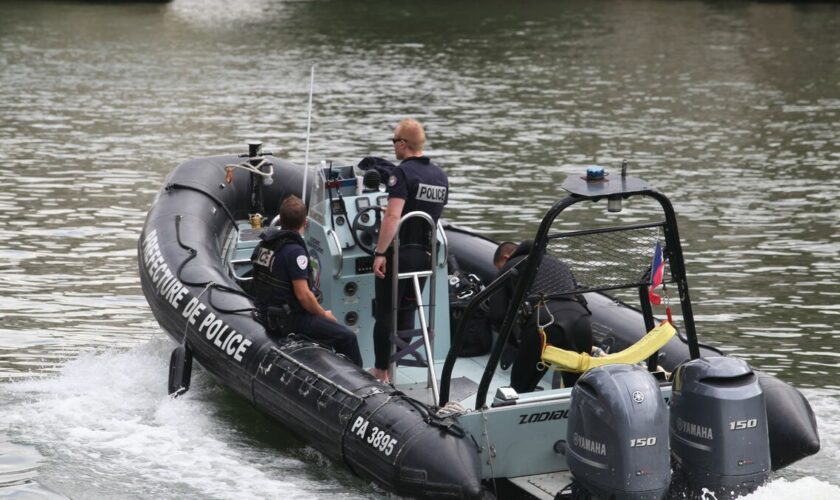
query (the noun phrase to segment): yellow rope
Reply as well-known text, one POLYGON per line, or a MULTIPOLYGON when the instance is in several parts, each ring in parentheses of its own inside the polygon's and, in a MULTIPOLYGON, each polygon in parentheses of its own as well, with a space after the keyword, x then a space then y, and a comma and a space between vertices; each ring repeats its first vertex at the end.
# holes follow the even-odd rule
POLYGON ((571 372, 581 373, 593 368, 609 364, 636 364, 648 358, 662 347, 673 337, 676 332, 675 328, 667 321, 663 321, 631 346, 619 352, 599 357, 592 357, 587 353, 580 353, 555 347, 547 344, 546 337, 543 327, 539 328, 543 348, 541 359, 543 363, 553 365, 558 369, 571 372))

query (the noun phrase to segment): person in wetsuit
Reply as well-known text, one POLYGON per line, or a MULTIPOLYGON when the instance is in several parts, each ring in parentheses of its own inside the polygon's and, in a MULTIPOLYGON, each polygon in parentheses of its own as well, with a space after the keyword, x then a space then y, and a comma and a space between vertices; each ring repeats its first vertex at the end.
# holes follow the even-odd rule
MULTIPOLYGON (((589 312, 582 297, 572 294, 546 300, 540 305, 532 304, 521 309, 517 319, 519 328, 518 349, 511 371, 511 387, 519 393, 534 391, 547 369, 540 362, 542 344, 538 331, 540 324, 545 325, 553 315, 554 321, 544 328, 548 344, 581 353, 590 353, 592 348, 592 332, 589 312)), ((545 255, 530 290, 526 293, 526 298, 541 294, 550 295, 577 290, 577 284, 568 266, 552 255, 545 255)), ((533 245, 532 241, 527 240, 518 245, 508 242, 500 244, 494 256, 494 264, 499 271, 498 277, 528 257, 533 245)), ((500 291, 490 298, 490 315, 495 324, 500 327, 515 289, 516 279, 510 281, 500 291)), ((564 387, 572 387, 581 374, 561 371, 564 387)))
MULTIPOLYGON (((422 125, 414 120, 405 118, 396 126, 392 140, 396 158, 402 162, 392 172, 387 181, 388 201, 375 250, 373 269, 376 277, 375 284, 376 299, 374 337, 375 364, 371 372, 379 381, 388 382, 388 369, 391 351, 390 335, 392 331, 392 244, 401 218, 404 214, 414 211, 424 211, 437 223, 448 200, 449 181, 444 171, 423 154, 425 135, 422 125)), ((431 263, 430 248, 431 238, 436 237, 436 228, 431 228, 427 222, 419 218, 407 220, 400 230, 399 272, 410 272, 430 269, 431 263)), ((398 330, 414 329, 415 299, 410 280, 400 280, 398 284, 397 299, 399 305, 398 320, 398 330)), ((421 279, 421 288, 426 280, 421 279)))
POLYGON ((269 335, 282 337, 292 333, 303 335, 342 354, 361 367, 362 359, 355 334, 337 321, 331 311, 323 309, 317 300, 308 251, 302 236, 306 222, 306 206, 298 196, 291 195, 281 203, 279 211, 279 227, 268 227, 260 236, 261 241, 252 253, 251 259, 254 269, 252 288, 257 315, 269 335))

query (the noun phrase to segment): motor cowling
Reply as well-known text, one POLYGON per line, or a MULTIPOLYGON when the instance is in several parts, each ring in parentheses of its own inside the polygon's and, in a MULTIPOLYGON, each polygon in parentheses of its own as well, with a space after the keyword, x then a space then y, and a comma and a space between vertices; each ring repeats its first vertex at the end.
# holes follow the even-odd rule
POLYGON ((692 360, 679 366, 673 374, 673 393, 670 403, 670 437, 672 453, 675 460, 675 472, 691 491, 699 492, 705 489, 715 492, 719 499, 739 496, 753 490, 767 479, 771 469, 765 397, 756 375, 745 361, 731 357, 709 357, 692 360))
POLYGON ((592 496, 615 499, 662 499, 668 491, 671 477, 668 446, 667 409, 657 383, 651 374, 641 367, 633 365, 607 365, 589 371, 578 380, 571 393, 571 407, 567 432, 566 457, 571 472, 575 480, 575 489, 582 489, 592 496))

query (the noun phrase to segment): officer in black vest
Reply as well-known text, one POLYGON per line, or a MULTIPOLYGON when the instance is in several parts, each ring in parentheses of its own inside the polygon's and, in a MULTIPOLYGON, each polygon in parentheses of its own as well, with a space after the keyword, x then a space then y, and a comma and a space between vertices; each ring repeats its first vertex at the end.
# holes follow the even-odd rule
MULTIPOLYGON (((518 339, 518 351, 511 370, 511 387, 521 393, 533 391, 547 370, 540 362, 542 345, 538 330, 540 324, 545 326, 553 315, 554 321, 545 328, 547 342, 551 345, 581 353, 590 353, 592 348, 592 332, 589 311, 582 296, 567 295, 560 298, 546 299, 544 304, 527 304, 518 316, 518 339)), ((551 255, 544 255, 539 270, 526 297, 534 297, 541 293, 547 295, 571 291, 578 288, 572 272, 567 265, 551 255)), ((494 264, 499 270, 499 276, 526 258, 532 247, 532 241, 527 240, 518 245, 508 242, 500 244, 494 256, 494 264)), ((491 319, 500 327, 516 285, 515 278, 489 300, 491 319)), ((572 387, 581 374, 561 371, 564 387, 572 387)))
POLYGON ((272 227, 265 230, 260 236, 261 242, 255 249, 251 257, 254 273, 251 291, 253 295, 258 317, 270 335, 283 336, 292 333, 303 335, 323 345, 331 347, 361 367, 362 361, 356 337, 352 331, 338 323, 331 312, 322 308, 313 292, 315 290, 309 256, 302 236, 306 219, 306 207, 300 198, 291 195, 282 202, 279 212, 280 225, 283 229, 272 227))
MULTIPOLYGON (((414 211, 424 211, 437 223, 448 200, 448 179, 445 173, 427 157, 423 155, 425 134, 422 126, 416 120, 404 119, 396 126, 392 140, 396 158, 402 161, 388 178, 387 189, 389 196, 376 247, 373 268, 376 278, 376 302, 374 336, 375 366, 371 371, 380 381, 389 382, 387 370, 390 360, 392 323, 392 244, 402 215, 414 211)), ((405 222, 400 231, 399 272, 410 272, 430 269, 431 263, 429 251, 432 237, 436 237, 436 228, 431 228, 425 220, 415 218, 405 222)), ((397 297, 400 308, 398 316, 398 328, 402 330, 414 328, 415 302, 413 288, 408 280, 401 280, 398 285, 397 297)))

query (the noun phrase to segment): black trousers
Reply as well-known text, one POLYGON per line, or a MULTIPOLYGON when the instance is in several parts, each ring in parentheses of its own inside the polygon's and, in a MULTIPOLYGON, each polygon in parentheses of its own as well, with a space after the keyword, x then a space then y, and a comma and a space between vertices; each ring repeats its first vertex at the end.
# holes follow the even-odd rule
MULTIPOLYGON (((548 302, 547 306, 556 320, 545 328, 547 340, 553 346, 581 353, 590 353, 592 348, 592 332, 589 312, 580 303, 570 300, 556 300, 548 302)), ((541 342, 538 331, 537 315, 535 311, 526 322, 522 329, 519 349, 511 371, 511 386, 519 393, 532 392, 547 370, 539 364, 541 355, 541 342)), ((581 375, 577 373, 561 372, 565 387, 571 387, 581 375)), ((543 308, 539 313, 540 324, 545 324, 550 318, 543 308)))
POLYGON ((345 356, 358 366, 362 367, 362 359, 355 334, 345 326, 321 316, 317 316, 304 312, 297 312, 279 322, 278 330, 269 333, 284 335, 291 333, 302 335, 322 345, 333 348, 336 352, 345 356))
MULTIPOLYGON (((393 309, 392 304, 392 254, 387 257, 385 278, 375 278, 375 310, 374 341, 375 367, 381 369, 387 369, 390 361, 392 322, 393 309)), ((412 280, 405 279, 398 282, 397 299, 399 306, 397 322, 398 330, 404 330, 413 329, 417 305, 412 280)), ((399 269, 401 273, 429 270, 431 260, 426 246, 409 244, 400 247, 399 256, 399 269)), ((420 278, 421 291, 425 283, 425 278, 420 278)))

